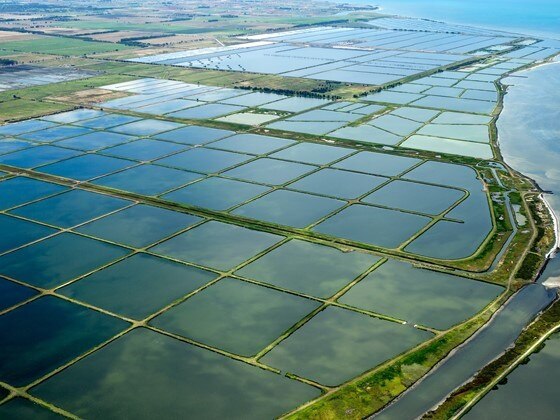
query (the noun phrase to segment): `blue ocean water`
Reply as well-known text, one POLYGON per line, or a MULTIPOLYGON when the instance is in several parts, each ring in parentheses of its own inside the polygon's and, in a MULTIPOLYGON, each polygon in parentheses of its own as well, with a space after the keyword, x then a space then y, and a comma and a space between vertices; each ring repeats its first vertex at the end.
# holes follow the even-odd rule
POLYGON ((503 83, 509 86, 504 99, 504 108, 498 119, 497 124, 500 146, 505 161, 515 169, 535 180, 541 188, 553 193, 546 198, 560 219, 560 74, 560 61, 557 59, 552 63, 514 74, 514 77, 504 78, 503 83))
POLYGON ((349 3, 379 5, 384 13, 415 17, 427 18, 454 23, 479 26, 505 30, 521 32, 527 34, 560 38, 560 0, 344 0, 349 3))

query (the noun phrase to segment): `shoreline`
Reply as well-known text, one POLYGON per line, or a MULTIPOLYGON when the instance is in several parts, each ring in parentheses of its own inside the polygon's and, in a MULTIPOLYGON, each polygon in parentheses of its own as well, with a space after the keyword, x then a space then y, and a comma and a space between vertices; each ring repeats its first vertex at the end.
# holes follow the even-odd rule
MULTIPOLYGON (((547 209, 552 219, 554 234, 554 241, 544 257, 544 262, 532 280, 511 294, 481 328, 476 331, 473 335, 453 349, 449 354, 437 363, 423 376, 383 408, 369 416, 367 420, 373 420, 383 415, 384 411, 412 392, 431 376, 436 375, 441 368, 458 353, 468 346, 486 330, 491 328, 498 315, 504 311, 511 302, 515 300, 526 287, 538 285, 547 289, 555 289, 555 287, 548 287, 539 282, 545 269, 549 262, 555 255, 560 246, 559 225, 558 215, 554 211, 552 207, 545 197, 545 193, 535 180, 528 175, 516 169, 509 164, 501 151, 499 130, 497 124, 500 117, 505 108, 504 98, 509 86, 502 82, 509 77, 516 77, 518 73, 529 71, 548 64, 560 64, 557 60, 560 54, 518 71, 509 73, 500 78, 497 82, 501 89, 501 98, 498 103, 501 103, 501 107, 493 123, 496 130, 496 146, 499 152, 497 160, 505 165, 509 170, 517 173, 531 182, 540 191, 539 198, 547 209)), ((493 356, 491 360, 478 369, 458 386, 451 390, 422 415, 435 411, 445 403, 453 394, 457 390, 471 382, 484 368, 502 357, 510 350, 524 330, 539 318, 543 312, 554 300, 550 304, 535 313, 530 322, 525 326, 511 344, 493 356)))
MULTIPOLYGON (((546 255, 546 261, 552 258, 554 258, 557 252, 560 248, 560 229, 558 216, 552 207, 547 199, 545 194, 541 193, 539 196, 542 200, 544 204, 547 208, 552 218, 553 222, 555 237, 555 241, 552 247, 546 255)), ((537 278, 535 281, 539 279, 537 278)))
MULTIPOLYGON (((383 413, 385 409, 396 403, 401 399, 421 385, 426 379, 435 374, 437 374, 437 370, 441 368, 447 361, 453 357, 461 350, 479 336, 482 332, 488 328, 497 315, 501 313, 507 305, 522 289, 522 288, 510 295, 492 315, 487 322, 466 340, 457 346, 444 358, 438 362, 420 379, 413 384, 388 404, 380 410, 367 417, 367 420, 373 420, 383 413)), ((450 393, 436 403, 427 411, 423 415, 436 409, 445 402, 451 393, 450 393)), ((466 380, 451 392, 464 385, 472 380, 476 374, 466 380)), ((497 360, 502 354, 496 356, 497 360)), ((505 348, 504 352, 508 350, 505 348)))
POLYGON ((448 20, 442 20, 445 18, 433 18, 419 15, 414 12, 409 10, 404 12, 396 10, 392 12, 390 7, 384 6, 377 1, 365 2, 367 1, 343 0, 325 0, 332 3, 349 5, 353 6, 366 5, 377 8, 373 11, 392 17, 405 18, 410 18, 430 21, 450 24, 481 29, 518 35, 525 35, 533 37, 549 38, 551 39, 560 40, 560 32, 552 31, 541 32, 535 29, 511 26, 499 27, 493 27, 489 24, 478 23, 474 22, 468 22, 446 18, 448 20))
MULTIPOLYGON (((530 285, 539 285, 547 289, 559 289, 558 285, 551 286, 539 281, 542 277, 546 267, 555 256, 560 249, 560 225, 559 216, 554 210, 538 182, 526 174, 514 168, 508 164, 505 157, 500 151, 500 156, 503 163, 511 170, 517 172, 532 182, 534 186, 540 190, 539 198, 547 209, 552 219, 554 234, 554 241, 546 254, 543 263, 532 282, 527 284, 515 292, 498 310, 489 321, 468 340, 457 348, 461 347, 490 325, 493 318, 506 307, 506 305, 526 287, 530 285)), ((539 344, 545 341, 553 333, 560 330, 560 324, 539 337, 535 343, 510 365, 479 392, 474 395, 452 418, 458 419, 473 407, 488 394, 497 383, 508 376, 528 355, 532 354, 539 344)), ((461 385, 457 387, 424 414, 438 410, 447 401, 451 398, 456 391, 472 382, 482 370, 501 358, 514 347, 522 333, 530 326, 539 319, 542 314, 549 306, 535 314, 531 322, 525 326, 521 333, 509 347, 505 349, 488 363, 483 366, 473 375, 461 385)), ((510 86, 501 82, 508 77, 521 77, 515 74, 533 70, 547 65, 556 64, 560 65, 559 54, 541 62, 533 65, 520 71, 511 73, 497 81, 505 93, 510 86)), ((502 108, 496 120, 496 127, 497 132, 496 145, 500 149, 500 137, 497 128, 497 122, 504 108, 504 103, 502 98, 502 108)), ((558 296, 551 303, 556 302, 558 296)))
MULTIPOLYGON (((549 213, 552 219, 555 240, 551 248, 545 256, 545 262, 543 268, 551 257, 552 259, 556 253, 560 248, 560 215, 556 213, 553 207, 547 199, 546 195, 551 193, 545 192, 540 186, 538 182, 529 175, 524 173, 521 171, 516 169, 508 163, 506 158, 501 152, 500 144, 502 143, 502 139, 497 124, 505 106, 503 98, 502 100, 502 109, 498 115, 495 122, 497 135, 496 140, 496 145, 500 153, 501 159, 504 164, 512 170, 517 172, 532 182, 541 192, 539 195, 539 199, 543 202, 549 213)), ((504 80, 510 77, 523 77, 519 73, 527 72, 547 66, 554 65, 560 66, 560 53, 541 62, 537 63, 519 71, 508 74, 500 79, 498 82, 502 88, 503 92, 507 92, 511 85, 503 83, 504 80)), ((540 272, 534 281, 537 282, 540 276, 540 272)))

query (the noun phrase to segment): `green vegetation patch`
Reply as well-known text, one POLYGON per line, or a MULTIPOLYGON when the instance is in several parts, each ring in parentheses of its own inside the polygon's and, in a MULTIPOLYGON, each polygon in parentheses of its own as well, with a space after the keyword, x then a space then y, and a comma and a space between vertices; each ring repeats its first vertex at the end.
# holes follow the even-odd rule
POLYGON ((529 280, 533 278, 536 272, 541 265, 543 261, 543 257, 537 254, 532 253, 528 253, 525 258, 517 273, 517 277, 524 280, 529 280))
POLYGON ((64 111, 72 108, 73 106, 65 104, 32 101, 34 100, 16 99, 15 99, 4 102, 0 102, 0 122, 5 122, 26 119, 52 113, 64 111))
POLYGON ((35 52, 47 54, 70 55, 77 55, 92 54, 129 49, 131 47, 120 44, 80 40, 80 39, 61 37, 43 37, 35 39, 2 43, 1 48, 4 50, 8 50, 22 52, 35 52))

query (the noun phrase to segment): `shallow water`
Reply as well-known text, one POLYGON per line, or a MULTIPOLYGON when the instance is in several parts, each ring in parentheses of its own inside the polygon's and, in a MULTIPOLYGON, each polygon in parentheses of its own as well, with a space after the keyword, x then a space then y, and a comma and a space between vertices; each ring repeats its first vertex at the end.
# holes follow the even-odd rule
MULTIPOLYGON (((560 201, 558 197, 560 190, 560 173, 558 169, 560 161, 560 148, 557 143, 560 132, 560 122, 557 117, 560 104, 558 93, 560 82, 559 64, 557 62, 517 74, 523 77, 510 77, 505 80, 506 84, 511 85, 505 98, 505 108, 498 121, 498 127, 502 152, 506 161, 513 167, 537 181, 541 188, 551 191, 553 195, 547 195, 547 199, 556 214, 560 214, 560 201)), ((518 368, 508 376, 508 383, 497 391, 493 391, 486 396, 467 414, 466 418, 491 418, 498 410, 501 416, 509 418, 526 418, 531 415, 540 418, 555 418, 558 410, 557 398, 553 393, 556 374, 554 370, 558 365, 560 354, 557 334, 549 341, 542 352, 531 356, 529 364, 518 368)), ((560 258, 554 258, 549 263, 538 282, 542 283, 557 277, 560 270, 560 258)))
POLYGON ((555 296, 555 292, 548 290, 540 285, 529 285, 524 288, 513 297, 485 328, 466 344, 458 349, 451 357, 447 359, 431 374, 426 377, 417 385, 391 405, 374 417, 376 419, 410 419, 418 417, 436 405, 452 391, 466 381, 482 367, 491 361, 513 342, 525 326, 534 318, 535 314, 548 305, 555 296))
POLYGON ((196 263, 209 267, 226 270, 235 267, 242 262, 269 247, 283 238, 280 236, 214 221, 210 221, 200 226, 172 238, 150 249, 156 253, 173 257, 183 261, 196 263))
POLYGON ((506 162, 515 169, 525 174, 536 181, 542 189, 550 191, 555 195, 548 195, 547 199, 554 209, 556 214, 560 214, 560 169, 560 144, 558 140, 560 136, 560 120, 557 115, 560 107, 560 96, 558 92, 560 88, 560 62, 556 62, 515 74, 521 77, 509 77, 504 79, 504 83, 510 86, 504 100, 504 109, 497 123, 501 151, 506 162))
POLYGON ((89 272, 100 266, 122 257, 129 252, 123 248, 69 233, 63 233, 0 257, 0 273, 9 277, 38 287, 49 288, 57 286, 89 272))
POLYGON ((225 278, 154 319, 151 324, 163 329, 227 351, 246 356, 253 356, 276 339, 285 331, 320 305, 318 302, 235 279, 225 278))
POLYGON ((375 263, 379 261, 380 257, 354 252, 343 252, 337 249, 298 240, 291 240, 236 272, 235 274, 267 283, 290 290, 315 296, 326 298, 331 296, 351 282, 375 263))
POLYGON ((408 326, 371 317, 344 309, 331 306, 321 312, 306 324, 283 341, 261 360, 274 367, 306 377, 328 385, 336 385, 365 371, 430 338, 431 333, 408 326), (344 363, 333 363, 333 360, 344 361, 344 363))
POLYGON ((196 268, 143 253, 139 253, 101 270, 65 287, 59 290, 63 295, 106 309, 114 313, 137 319, 142 319, 216 278, 216 274, 196 268))
POLYGON ((346 203, 343 201, 296 192, 279 190, 281 191, 274 191, 249 203, 245 204, 233 211, 233 214, 283 225, 303 228, 313 223, 326 216, 336 209, 341 207, 346 203))
MULTIPOLYGON (((560 402, 557 396, 556 380, 560 372, 560 334, 556 333, 548 339, 544 348, 540 352, 532 354, 529 358, 529 363, 519 366, 507 378, 507 383, 499 386, 498 390, 491 391, 466 414, 465 419, 490 419, 494 418, 523 419, 529 418, 550 419, 557 418, 560 402)), ((554 258, 549 263, 544 273, 543 280, 560 277, 560 258, 554 258)))
POLYGON ((163 198, 174 202, 219 210, 225 210, 241 203, 267 191, 269 188, 261 185, 216 177, 211 177, 164 195, 163 198))
POLYGON ((415 0, 383 0, 379 1, 365 0, 349 0, 348 3, 354 3, 374 5, 381 5, 382 12, 397 14, 404 16, 413 16, 450 22, 510 30, 542 35, 557 35, 560 31, 560 5, 557 0, 535 0, 530 2, 520 1, 497 0, 490 2, 482 0, 463 1, 453 0, 432 0, 428 2, 415 0))
POLYGON ((388 314, 413 324, 417 323, 435 328, 446 329, 472 316, 503 291, 501 287, 424 269, 419 269, 401 261, 389 260, 382 265, 346 293, 339 301, 346 304, 380 313, 388 314))
POLYGON ((111 337, 128 326, 126 322, 48 295, 16 309, 0 318, 0 329, 2 336, 2 345, 0 351, 0 376, 3 381, 13 383, 19 386, 25 385, 69 361, 87 350, 111 337), (38 336, 41 340, 42 346, 34 346, 38 336))
MULTIPOLYGON (((516 74, 523 77, 509 77, 505 82, 513 85, 505 97, 504 110, 497 122, 501 149, 505 159, 511 166, 536 180, 541 187, 559 193, 560 173, 557 169, 560 161, 560 149, 557 141, 560 130, 560 123, 557 117, 560 100, 556 86, 560 86, 560 74, 557 63, 516 74)), ((526 287, 513 297, 509 302, 477 336, 461 348, 415 388, 375 417, 382 419, 413 418, 430 409, 454 389, 511 344, 525 325, 543 308, 552 301, 556 293, 537 283, 526 287)), ((471 418, 482 418, 481 413, 490 414, 495 409, 503 418, 527 418, 523 411, 514 409, 521 401, 522 387, 517 379, 518 370, 512 376, 517 386, 506 388, 499 395, 491 393, 480 403, 482 408, 474 407, 471 418)), ((545 419, 556 398, 535 398, 532 394, 523 408, 533 415, 541 410, 545 419)), ((552 259, 538 282, 543 283, 549 278, 558 276, 558 259, 552 259)), ((532 371, 527 370, 525 386, 534 394, 535 386, 542 385, 545 380, 542 375, 530 383, 532 371)), ((548 198, 556 212, 560 209, 559 201, 554 194, 548 198)), ((540 370, 542 366, 539 361, 534 368, 529 364, 525 369, 540 370)))
POLYGON ((315 388, 262 369, 255 368, 220 355, 141 328, 129 333, 63 372, 33 388, 32 393, 72 412, 83 418, 99 417, 108 418, 152 418, 156 417, 173 418, 212 418, 253 419, 274 418, 293 407, 318 396, 320 392, 315 388), (89 384, 84 390, 79 384, 89 384))

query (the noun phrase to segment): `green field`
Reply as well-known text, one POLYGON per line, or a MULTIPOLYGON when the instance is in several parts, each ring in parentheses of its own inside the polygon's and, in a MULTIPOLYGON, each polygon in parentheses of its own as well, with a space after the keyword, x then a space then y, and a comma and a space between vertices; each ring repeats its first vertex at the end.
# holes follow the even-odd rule
POLYGON ((0 102, 0 122, 29 118, 51 113, 58 112, 72 108, 72 106, 58 103, 40 102, 29 100, 19 99, 16 99, 5 102, 0 102))
POLYGON ((210 22, 206 19, 197 19, 181 21, 177 21, 170 24, 168 22, 146 23, 139 23, 112 21, 75 21, 61 22, 59 26, 68 28, 91 29, 99 30, 103 29, 112 30, 126 30, 183 34, 191 34, 212 32, 221 33, 232 31, 245 31, 248 27, 266 24, 308 25, 331 21, 334 17, 304 17, 294 18, 260 17, 256 18, 246 17, 241 18, 218 18, 210 22))
POLYGON ((5 51, 30 52, 34 52, 47 54, 70 55, 79 55, 92 54, 124 50, 132 47, 119 44, 111 43, 88 41, 78 39, 61 37, 43 37, 30 40, 8 42, 0 44, 0 48, 5 51))

